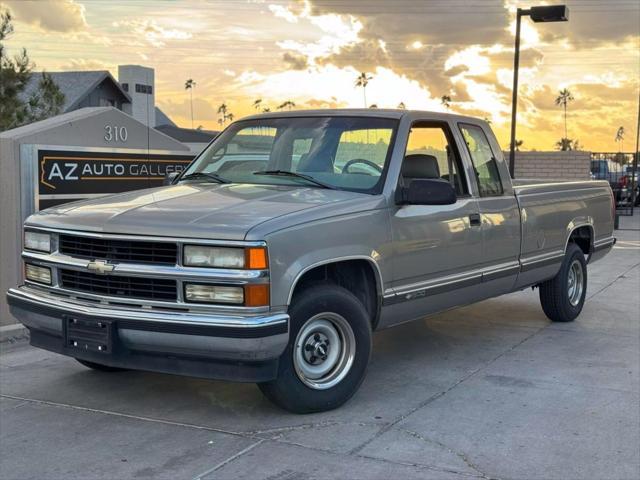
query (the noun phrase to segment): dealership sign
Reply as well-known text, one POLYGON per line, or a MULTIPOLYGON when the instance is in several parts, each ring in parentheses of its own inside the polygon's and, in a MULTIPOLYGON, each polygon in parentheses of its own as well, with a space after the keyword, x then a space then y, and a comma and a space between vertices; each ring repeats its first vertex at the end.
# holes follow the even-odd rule
POLYGON ((116 153, 49 150, 38 150, 38 190, 40 195, 52 196, 57 195, 78 195, 115 193, 161 185, 166 173, 181 172, 191 161, 194 156, 182 154, 138 154, 118 152, 116 153))

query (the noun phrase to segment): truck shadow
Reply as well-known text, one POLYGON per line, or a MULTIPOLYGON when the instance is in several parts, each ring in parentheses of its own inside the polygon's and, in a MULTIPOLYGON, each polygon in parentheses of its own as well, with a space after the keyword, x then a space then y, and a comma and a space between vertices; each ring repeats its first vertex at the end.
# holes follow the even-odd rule
POLYGON ((548 323, 533 295, 516 294, 451 311, 375 333, 372 358, 366 379, 352 400, 339 409, 326 413, 300 416, 292 415, 275 407, 263 397, 255 385, 216 381, 142 372, 105 373, 87 370, 72 359, 51 354, 44 360, 19 369, 28 372, 27 381, 4 381, 7 394, 104 411, 109 413, 131 415, 171 422, 197 425, 224 431, 243 433, 278 429, 318 422, 386 423, 400 412, 410 410, 432 395, 448 388, 548 323))

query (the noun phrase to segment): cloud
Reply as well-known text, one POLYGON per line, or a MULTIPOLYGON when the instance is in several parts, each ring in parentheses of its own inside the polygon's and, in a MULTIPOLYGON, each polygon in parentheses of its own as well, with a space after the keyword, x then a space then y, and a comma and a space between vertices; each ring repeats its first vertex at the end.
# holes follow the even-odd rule
MULTIPOLYGON (((190 126, 191 122, 190 111, 190 100, 185 94, 183 99, 173 97, 160 100, 157 102, 162 111, 170 117, 176 123, 190 126)), ((194 124, 196 126, 200 124, 211 123, 215 121, 217 117, 217 112, 213 103, 201 97, 197 97, 195 93, 193 100, 194 124)))
POLYGON ((69 33, 83 31, 88 27, 85 16, 85 7, 74 0, 41 0, 37 1, 27 0, 4 0, 17 20, 32 25, 46 31, 69 33))
POLYGON ((166 28, 160 25, 154 20, 139 20, 125 20, 113 22, 113 26, 119 28, 126 28, 130 29, 137 35, 145 38, 147 42, 156 47, 161 47, 166 45, 165 40, 187 40, 192 38, 192 34, 186 31, 172 28, 166 28))
POLYGON ((298 23, 298 16, 291 10, 287 7, 280 5, 272 4, 268 6, 268 7, 271 12, 277 17, 285 20, 290 23, 298 23))
POLYGON ((107 70, 115 71, 116 69, 114 64, 109 64, 105 62, 98 60, 94 59, 78 58, 74 58, 65 63, 59 66, 60 69, 66 71, 84 71, 107 70))
POLYGON ((304 69, 308 66, 307 57, 293 53, 289 52, 285 52, 283 55, 283 60, 287 63, 289 67, 295 70, 300 70, 304 69))
MULTIPOLYGON (((302 106, 310 97, 316 102, 323 102, 334 105, 356 107, 363 107, 363 91, 355 86, 355 80, 360 72, 352 67, 339 68, 333 65, 310 65, 306 70, 291 70, 267 74, 257 74, 250 72, 243 72, 236 87, 244 92, 250 97, 270 99, 275 103, 290 99, 302 106)), ((386 68, 379 67, 371 73, 373 77, 366 89, 367 104, 375 103, 381 108, 394 108, 402 101, 410 108, 442 111, 441 101, 433 99, 429 90, 417 82, 386 68)))

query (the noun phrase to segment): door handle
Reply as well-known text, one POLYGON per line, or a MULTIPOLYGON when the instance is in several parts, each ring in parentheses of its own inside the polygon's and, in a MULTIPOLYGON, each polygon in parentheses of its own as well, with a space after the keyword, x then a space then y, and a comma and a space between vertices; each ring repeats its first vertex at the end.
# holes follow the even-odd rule
POLYGON ((470 225, 473 226, 481 226, 481 217, 479 213, 469 214, 470 225))

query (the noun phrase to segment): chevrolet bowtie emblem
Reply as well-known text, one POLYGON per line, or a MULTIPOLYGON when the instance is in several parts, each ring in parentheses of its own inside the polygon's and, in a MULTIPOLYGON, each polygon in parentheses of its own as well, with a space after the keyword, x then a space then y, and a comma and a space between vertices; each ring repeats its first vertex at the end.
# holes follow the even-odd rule
POLYGON ((95 260, 88 263, 87 268, 90 271, 94 272, 98 274, 104 274, 109 273, 113 271, 116 265, 111 264, 106 261, 102 260, 95 260))

